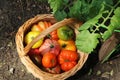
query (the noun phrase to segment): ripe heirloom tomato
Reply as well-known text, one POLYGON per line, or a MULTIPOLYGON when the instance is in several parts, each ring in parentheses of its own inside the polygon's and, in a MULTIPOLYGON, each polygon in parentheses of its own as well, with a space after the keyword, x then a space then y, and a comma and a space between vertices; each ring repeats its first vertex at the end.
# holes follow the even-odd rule
POLYGON ((60 50, 60 46, 58 42, 56 40, 46 39, 39 49, 40 53, 43 55, 47 52, 49 51, 54 54, 57 55, 59 54, 60 50))
MULTIPOLYGON (((29 32, 25 35, 25 43, 28 44, 36 37, 41 33, 38 31, 31 31, 29 32)), ((43 38, 41 39, 35 43, 32 47, 33 48, 39 48, 43 42, 43 39, 45 38, 43 38)))
POLYGON ((70 62, 63 63, 61 66, 61 68, 63 71, 67 71, 73 68, 77 63, 74 61, 70 62))
POLYGON ((72 30, 73 29, 67 26, 64 26, 60 27, 58 30, 57 28, 57 32, 59 39, 64 40, 71 40, 74 36, 74 31, 72 30))
POLYGON ((53 31, 49 34, 46 36, 49 37, 50 39, 57 40, 58 40, 57 30, 56 30, 54 31, 53 31))
POLYGON ((38 48, 34 48, 36 49, 29 49, 31 50, 27 53, 30 55, 35 55, 40 54, 40 52, 38 48))
POLYGON ((38 54, 31 54, 33 55, 29 55, 32 61, 39 66, 42 64, 42 56, 38 54))
POLYGON ((56 55, 52 53, 48 52, 44 55, 43 56, 42 61, 42 65, 46 68, 51 68, 56 66, 57 62, 56 55))
POLYGON ((40 31, 40 32, 44 30, 50 26, 51 26, 51 23, 46 21, 42 21, 38 22, 38 23, 33 25, 31 29, 31 31, 40 31))
POLYGON ((58 41, 62 49, 67 50, 77 51, 76 50, 76 46, 74 40, 70 40, 66 41, 59 39, 58 41))
POLYGON ((42 29, 36 24, 34 24, 31 29, 31 31, 40 31, 41 33, 42 29))
POLYGON ((39 21, 41 22, 38 22, 38 26, 43 30, 41 31, 45 30, 48 26, 45 26, 45 25, 43 21, 39 21))
POLYGON ((56 65, 55 67, 51 68, 46 68, 45 70, 48 72, 55 74, 59 74, 61 71, 60 65, 56 65))
POLYGON ((63 71, 67 71, 74 67, 76 65, 78 58, 78 53, 76 51, 66 50, 61 50, 61 51, 58 57, 58 61, 61 66, 61 68, 63 71), (65 68, 68 67, 67 69, 65 68))

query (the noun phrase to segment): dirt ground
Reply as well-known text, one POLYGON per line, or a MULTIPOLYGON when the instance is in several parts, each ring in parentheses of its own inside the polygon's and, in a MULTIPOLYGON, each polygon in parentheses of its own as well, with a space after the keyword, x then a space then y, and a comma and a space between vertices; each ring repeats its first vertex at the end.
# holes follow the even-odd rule
MULTIPOLYGON (((37 0, 0 0, 0 80, 40 80, 36 78, 33 75, 27 71, 25 67, 21 62, 17 53, 15 41, 15 35, 17 31, 20 26, 21 25, 28 19, 33 17, 38 14, 41 14, 50 13, 49 5, 48 4, 44 2, 40 2, 37 0)), ((97 56, 93 54, 94 55, 90 55, 86 63, 82 69, 83 70, 78 71, 75 75, 67 79, 68 80, 120 80, 120 57, 117 57, 103 64, 97 63, 97 56)))

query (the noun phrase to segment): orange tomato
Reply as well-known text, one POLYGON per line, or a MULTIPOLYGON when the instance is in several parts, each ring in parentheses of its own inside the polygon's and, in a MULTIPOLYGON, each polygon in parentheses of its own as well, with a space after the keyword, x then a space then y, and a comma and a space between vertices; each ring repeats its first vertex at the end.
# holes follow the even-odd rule
POLYGON ((41 22, 38 22, 38 26, 42 29, 42 31, 46 29, 46 27, 43 21, 39 21, 41 22))
POLYGON ((76 51, 76 46, 74 40, 70 40, 66 41, 59 39, 58 41, 60 45, 63 50, 69 50, 76 51))
POLYGON ((57 62, 56 55, 52 53, 48 52, 47 53, 43 55, 42 61, 42 65, 47 68, 51 68, 56 66, 57 62))
POLYGON ((31 31, 40 31, 41 33, 42 29, 36 24, 34 24, 31 29, 31 31))
POLYGON ((47 27, 48 29, 49 25, 47 21, 46 21, 43 22, 46 29, 47 27))
POLYGON ((57 30, 53 31, 49 34, 48 33, 47 37, 54 40, 58 40, 59 39, 57 34, 57 30))

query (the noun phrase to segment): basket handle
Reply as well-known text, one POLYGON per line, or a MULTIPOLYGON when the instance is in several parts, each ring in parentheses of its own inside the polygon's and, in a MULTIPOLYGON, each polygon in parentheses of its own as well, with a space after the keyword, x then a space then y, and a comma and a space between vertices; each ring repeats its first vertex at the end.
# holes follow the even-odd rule
POLYGON ((76 19, 70 18, 69 19, 65 19, 52 25, 53 26, 49 27, 45 30, 40 33, 40 35, 39 35, 35 38, 24 48, 24 52, 23 56, 26 56, 29 51, 35 43, 39 40, 44 37, 51 32, 62 26, 76 22, 76 19))

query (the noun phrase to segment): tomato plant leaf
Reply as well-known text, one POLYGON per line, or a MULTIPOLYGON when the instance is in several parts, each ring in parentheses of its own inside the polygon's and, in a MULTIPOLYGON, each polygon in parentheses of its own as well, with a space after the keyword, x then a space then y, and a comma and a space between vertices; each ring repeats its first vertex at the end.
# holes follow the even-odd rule
POLYGON ((81 7, 81 2, 82 1, 78 0, 74 2, 72 7, 69 8, 70 12, 69 10, 69 15, 70 17, 79 18, 79 17, 81 13, 80 11, 81 7))
POLYGON ((54 15, 58 21, 60 21, 67 17, 67 13, 65 11, 61 11, 57 10, 54 14, 54 15))
POLYGON ((89 20, 97 15, 98 15, 101 10, 101 9, 103 6, 106 7, 105 5, 107 4, 111 4, 112 6, 113 1, 111 0, 72 0, 74 1, 66 0, 48 0, 48 4, 49 3, 51 8, 54 15, 58 15, 59 16, 60 11, 62 14, 63 10, 67 15, 66 17, 70 18, 73 17, 71 18, 76 18, 80 20, 86 21, 89 20), (59 13, 57 12, 58 10, 59 12, 59 13))
POLYGON ((100 13, 100 14, 93 18, 84 23, 79 29, 79 31, 88 29, 89 28, 92 26, 95 26, 96 22, 97 24, 100 17, 101 18, 102 17, 102 13, 100 13))
POLYGON ((91 53, 96 47, 99 42, 98 39, 100 36, 100 35, 96 33, 92 33, 92 34, 87 30, 83 30, 85 31, 81 31, 79 35, 79 37, 78 35, 75 42, 76 44, 78 50, 79 48, 79 50, 87 53, 91 53))
POLYGON ((64 4, 64 3, 62 2, 66 0, 48 0, 48 4, 49 3, 52 10, 53 10, 53 14, 58 10, 62 9, 64 4))
POLYGON ((103 39, 105 40, 109 38, 111 36, 115 29, 116 29, 120 28, 120 7, 119 7, 114 10, 114 14, 111 19, 110 21, 110 25, 108 26, 108 30, 104 32, 104 34, 102 36, 103 39))

